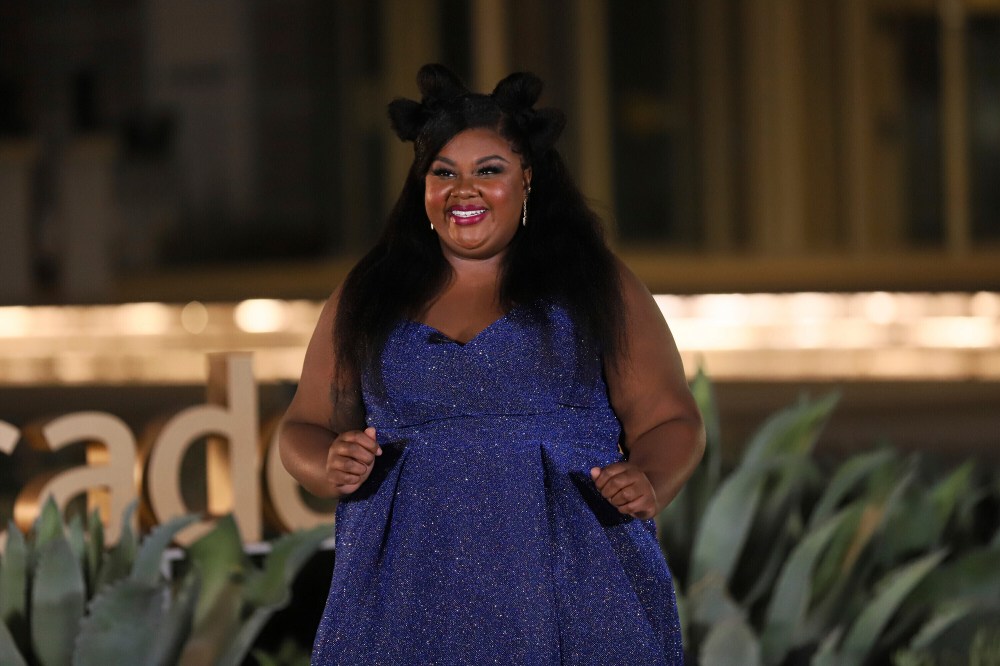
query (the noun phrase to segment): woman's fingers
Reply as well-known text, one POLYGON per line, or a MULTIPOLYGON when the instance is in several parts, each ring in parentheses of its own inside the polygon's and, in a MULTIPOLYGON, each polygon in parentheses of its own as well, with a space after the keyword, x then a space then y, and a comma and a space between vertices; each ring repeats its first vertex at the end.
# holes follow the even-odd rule
POLYGON ((617 508, 622 513, 639 518, 649 518, 655 514, 655 498, 653 489, 644 473, 633 467, 627 462, 611 464, 604 468, 591 468, 591 475, 597 488, 604 498, 617 508))
POLYGON ((343 495, 354 492, 369 476, 374 465, 375 458, 383 453, 377 442, 375 428, 370 427, 362 431, 348 431, 340 434, 329 448, 327 462, 327 475, 343 495))

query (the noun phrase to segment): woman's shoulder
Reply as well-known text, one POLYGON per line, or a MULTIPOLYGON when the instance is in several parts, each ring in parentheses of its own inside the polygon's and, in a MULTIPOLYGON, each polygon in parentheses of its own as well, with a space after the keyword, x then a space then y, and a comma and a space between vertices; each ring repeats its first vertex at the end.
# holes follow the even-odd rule
POLYGON ((621 294, 624 318, 625 322, 632 322, 636 317, 645 318, 655 314, 654 319, 662 319, 659 307, 656 303, 655 299, 647 286, 626 263, 613 254, 618 277, 618 287, 621 294))

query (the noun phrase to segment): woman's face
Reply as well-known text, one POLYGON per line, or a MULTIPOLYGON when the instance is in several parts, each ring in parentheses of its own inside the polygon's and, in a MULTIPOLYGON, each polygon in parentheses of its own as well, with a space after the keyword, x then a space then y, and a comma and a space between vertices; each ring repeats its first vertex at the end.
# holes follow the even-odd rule
POLYGON ((447 256, 481 259, 502 255, 514 236, 520 223, 522 205, 531 176, 530 168, 523 168, 518 154, 514 153, 508 141, 492 129, 477 128, 463 131, 453 137, 434 158, 425 177, 425 206, 428 217, 438 235, 447 256))

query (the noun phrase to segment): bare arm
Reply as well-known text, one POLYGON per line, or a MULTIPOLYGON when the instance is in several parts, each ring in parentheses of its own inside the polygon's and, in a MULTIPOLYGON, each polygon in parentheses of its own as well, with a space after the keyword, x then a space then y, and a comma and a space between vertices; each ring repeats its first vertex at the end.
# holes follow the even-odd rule
POLYGON ((591 471, 595 482, 602 494, 623 513, 640 518, 652 518, 675 497, 700 461, 704 450, 705 438, 701 417, 687 383, 681 360, 672 336, 653 297, 633 273, 621 265, 621 280, 626 312, 626 335, 625 352, 620 361, 605 367, 611 404, 623 427, 627 461, 591 471))
POLYGON ((360 386, 352 386, 338 394, 334 389, 336 366, 333 348, 334 325, 339 289, 330 298, 324 307, 307 348, 299 384, 282 422, 279 444, 280 457, 287 471, 309 492, 320 497, 339 497, 353 492, 370 474, 375 458, 381 451, 375 439, 374 428, 364 429, 364 411, 360 399, 360 386))

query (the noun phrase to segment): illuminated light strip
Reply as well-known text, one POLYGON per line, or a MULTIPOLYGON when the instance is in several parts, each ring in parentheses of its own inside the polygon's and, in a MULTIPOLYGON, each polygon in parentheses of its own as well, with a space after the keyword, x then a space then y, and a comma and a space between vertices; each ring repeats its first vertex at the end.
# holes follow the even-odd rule
MULTIPOLYGON (((713 294, 686 296, 660 295, 655 297, 673 332, 689 373, 700 364, 716 379, 763 380, 830 379, 1000 379, 1000 294, 990 292, 921 294, 877 292, 834 294, 804 292, 789 294, 713 294)), ((256 377, 262 382, 297 381, 305 348, 323 304, 317 301, 253 299, 234 304, 192 302, 184 305, 156 303, 92 306, 0 307, 0 384, 21 386, 63 384, 199 384, 205 381, 205 354, 217 351, 253 351, 256 377)))

